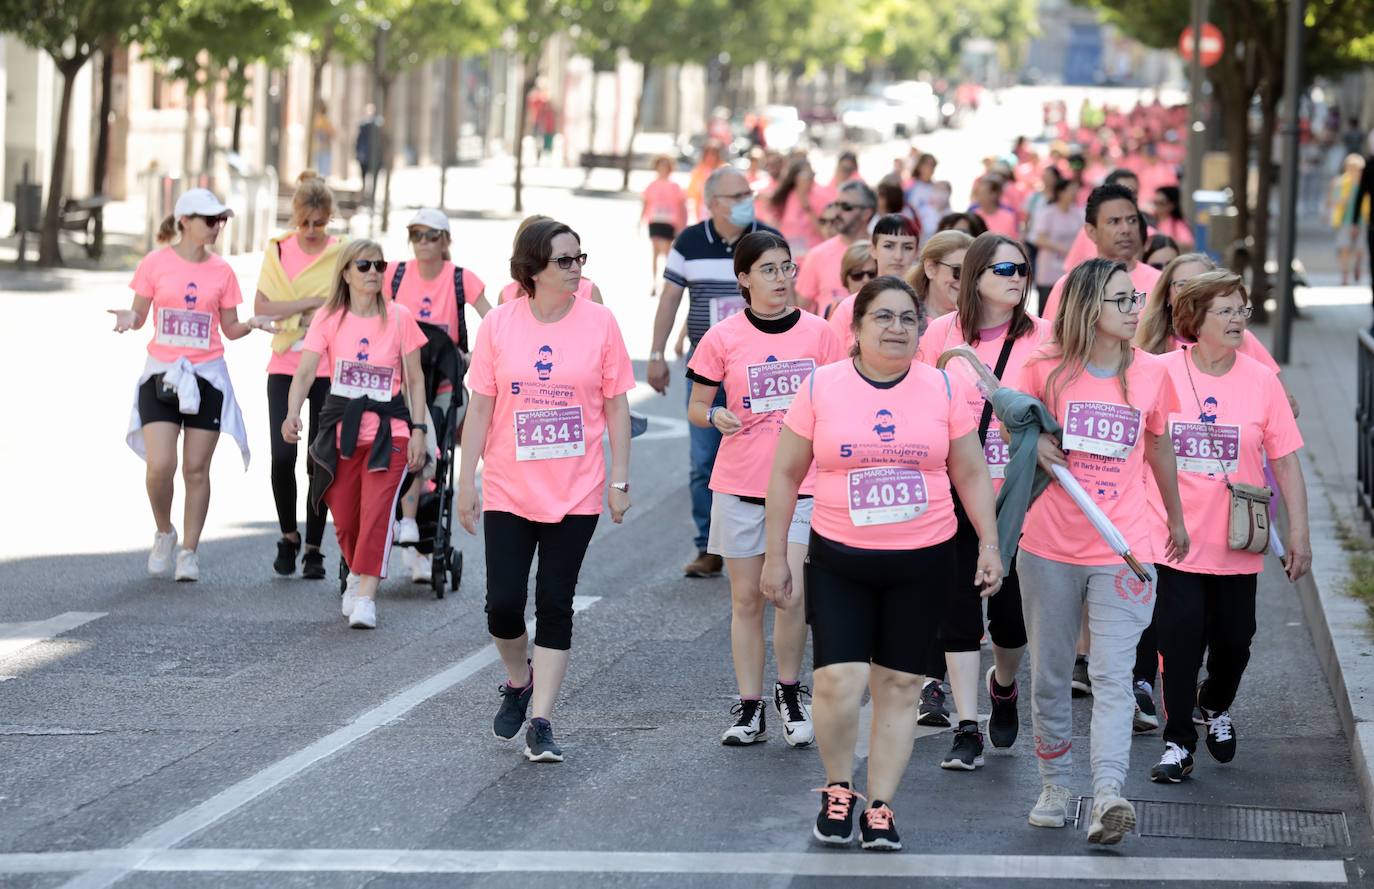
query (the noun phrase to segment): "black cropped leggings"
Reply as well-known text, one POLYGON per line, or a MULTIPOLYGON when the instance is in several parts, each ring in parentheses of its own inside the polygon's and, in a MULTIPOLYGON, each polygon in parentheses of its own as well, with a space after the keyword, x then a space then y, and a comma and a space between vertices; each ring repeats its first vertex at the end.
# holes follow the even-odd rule
MULTIPOLYGON (((288 397, 292 376, 285 374, 269 374, 267 381, 271 451, 271 482, 280 528, 283 535, 297 532, 297 512, 298 504, 297 469, 298 445, 285 442, 280 430, 287 415, 288 397)), ((328 378, 317 377, 310 387, 307 397, 309 408, 307 425, 309 438, 304 439, 306 446, 318 435, 320 411, 329 393, 330 382, 328 378)), ((322 504, 317 512, 306 495, 306 529, 304 541, 309 546, 319 548, 324 537, 327 508, 322 504)), ((314 467, 307 458, 307 476, 313 475, 314 467)))

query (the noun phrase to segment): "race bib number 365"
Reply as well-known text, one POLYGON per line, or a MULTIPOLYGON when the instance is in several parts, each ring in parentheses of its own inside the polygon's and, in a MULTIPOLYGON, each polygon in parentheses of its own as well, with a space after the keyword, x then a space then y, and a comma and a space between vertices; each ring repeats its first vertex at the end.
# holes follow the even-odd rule
POLYGON ((1239 472, 1239 459, 1240 431, 1239 426, 1176 421, 1171 424, 1171 438, 1179 470, 1198 473, 1239 472))
POLYGON ((1001 428, 996 427, 989 427, 984 448, 985 460, 989 470, 990 477, 994 479, 1005 479, 1006 467, 1010 460, 1010 453, 1009 444, 1003 440, 1001 428))
POLYGON ((1139 434, 1141 417, 1140 412, 1133 407, 1111 403, 1088 401, 1070 401, 1067 407, 1063 432, 1063 446, 1066 451, 1084 452, 1115 459, 1126 459, 1135 447, 1139 434))
POLYGON ((749 408, 754 414, 788 409, 806 377, 816 369, 814 360, 808 359, 777 361, 747 366, 746 371, 750 398, 749 408))
POLYGON ((582 410, 580 406, 515 411, 516 459, 522 461, 552 459, 585 455, 585 445, 582 410))
POLYGON ((367 363, 340 359, 336 363, 335 374, 331 384, 331 393, 346 398, 370 398, 377 401, 391 401, 394 368, 367 363))
POLYGON ((890 524, 912 520, 922 514, 928 506, 928 493, 923 475, 919 470, 900 467, 878 467, 852 470, 848 473, 849 516, 855 526, 890 524))
POLYGON ((163 308, 159 311, 156 341, 160 345, 184 348, 210 349, 211 314, 206 312, 163 308))

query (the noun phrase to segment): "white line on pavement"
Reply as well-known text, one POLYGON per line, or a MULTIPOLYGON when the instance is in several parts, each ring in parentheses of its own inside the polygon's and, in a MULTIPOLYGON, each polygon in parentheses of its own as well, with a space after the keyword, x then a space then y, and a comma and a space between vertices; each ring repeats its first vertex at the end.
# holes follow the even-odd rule
POLYGON ((639 852, 544 850, 278 849, 169 849, 130 848, 72 852, 0 854, 0 873, 61 873, 85 868, 96 873, 165 872, 277 873, 310 872, 449 874, 466 873, 577 873, 737 874, 884 878, 1045 879, 1144 882, 1196 881, 1204 873, 1208 882, 1347 884, 1345 862, 1338 859, 1191 858, 969 854, 965 855, 872 855, 846 851, 787 853, 769 852, 639 852))
MULTIPOLYGON (((500 659, 495 646, 490 644, 445 669, 403 691, 357 717, 353 722, 286 757, 140 836, 126 847, 133 861, 170 849, 372 732, 395 721, 420 704, 442 693, 500 659)), ((114 865, 114 870, 96 863, 97 870, 91 870, 66 882, 63 889, 105 889, 138 867, 125 864, 114 865)), ((584 611, 601 599, 594 596, 575 596, 574 612, 584 611)), ((530 634, 534 632, 534 622, 530 621, 526 628, 530 634)))
POLYGON ((105 612, 65 612, 52 618, 40 621, 0 624, 0 659, 6 658, 28 647, 49 639, 107 615, 105 612))

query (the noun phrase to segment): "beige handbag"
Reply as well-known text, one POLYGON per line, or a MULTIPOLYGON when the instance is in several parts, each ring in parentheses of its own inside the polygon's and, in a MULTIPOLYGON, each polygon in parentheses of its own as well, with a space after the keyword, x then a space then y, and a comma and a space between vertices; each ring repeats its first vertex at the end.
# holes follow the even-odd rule
MULTIPOLYGON (((1232 482, 1226 472, 1224 463, 1218 461, 1230 495, 1228 545, 1230 549, 1258 554, 1266 553, 1269 546, 1269 519, 1268 508, 1274 493, 1269 487, 1232 482)), ((1199 411, 1203 410, 1191 374, 1191 357, 1185 348, 1185 368, 1199 411)))

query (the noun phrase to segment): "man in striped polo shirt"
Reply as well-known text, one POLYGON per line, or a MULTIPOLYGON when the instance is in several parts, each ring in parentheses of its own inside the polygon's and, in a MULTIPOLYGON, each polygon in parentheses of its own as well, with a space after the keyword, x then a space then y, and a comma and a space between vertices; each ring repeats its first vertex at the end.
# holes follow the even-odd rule
MULTIPOLYGON (((661 394, 666 394, 669 383, 669 369, 663 354, 677 314, 685 288, 689 295, 688 334, 693 349, 710 327, 745 308, 734 272, 734 246, 742 236, 755 231, 777 232, 755 220, 753 193, 743 173, 727 165, 713 171, 703 187, 709 218, 685 229, 677 236, 667 259, 660 301, 654 323, 652 349, 648 366, 648 383, 661 394)), ((683 568, 687 577, 709 577, 719 575, 723 567, 721 557, 706 552, 712 499, 709 483, 721 436, 717 430, 690 426, 690 485, 697 557, 683 568)), ((725 392, 721 386, 715 404, 725 405, 725 392)), ((686 400, 690 400, 690 384, 686 400)))

